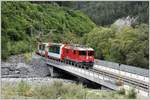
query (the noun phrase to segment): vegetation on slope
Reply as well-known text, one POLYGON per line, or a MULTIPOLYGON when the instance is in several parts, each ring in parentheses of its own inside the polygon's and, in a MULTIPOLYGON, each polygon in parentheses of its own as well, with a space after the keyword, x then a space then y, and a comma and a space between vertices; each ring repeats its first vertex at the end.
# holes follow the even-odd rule
POLYGON ((24 81, 21 81, 16 84, 12 85, 13 84, 9 83, 2 84, 2 91, 1 95, 2 99, 11 99, 9 98, 18 99, 114 99, 112 98, 117 99, 117 98, 119 99, 136 98, 136 94, 134 90, 129 90, 127 95, 125 92, 117 91, 119 92, 111 91, 105 91, 99 90, 95 91, 91 89, 86 88, 82 85, 80 84, 68 83, 64 83, 60 81, 55 81, 51 84, 43 85, 31 85, 28 83, 24 81))
MULTIPOLYGON (((142 23, 147 23, 148 20, 147 15, 148 15, 147 8, 147 2, 134 2, 136 3, 128 2, 129 3, 121 2, 117 2, 117 7, 121 7, 123 10, 128 7, 131 7, 131 3, 135 6, 131 9, 135 14, 141 14, 138 15, 141 19, 140 23, 134 27, 126 27, 118 31, 116 27, 110 24, 115 19, 122 16, 127 16, 121 13, 121 9, 115 8, 114 2, 107 3, 99 2, 96 7, 98 9, 100 6, 101 13, 95 12, 94 11, 93 16, 99 16, 96 14, 101 14, 102 18, 96 17, 100 20, 93 20, 102 24, 103 23, 106 25, 109 24, 109 27, 96 26, 86 15, 81 12, 77 10, 70 10, 70 8, 64 7, 65 2, 57 2, 59 5, 52 3, 44 3, 38 2, 40 3, 22 2, 4 2, 3 0, 2 5, 2 38, 1 36, 2 42, 2 58, 4 59, 8 57, 9 55, 21 53, 30 51, 29 46, 31 44, 33 45, 32 49, 35 49, 34 45, 36 44, 36 38, 39 33, 37 31, 41 31, 45 34, 49 34, 50 29, 55 29, 55 31, 49 35, 53 42, 61 42, 76 43, 80 44, 87 45, 94 48, 95 52, 95 58, 126 64, 131 65, 138 66, 144 68, 148 68, 149 51, 148 44, 148 25, 142 23), (117 11, 116 15, 111 16, 112 13, 110 13, 116 9, 117 11), (113 9, 110 9, 109 5, 111 5, 113 9), (105 12, 108 12, 109 18, 105 12), (32 29, 32 38, 31 35, 31 27, 32 29), (102 4, 106 5, 106 9, 103 5, 102 4), (104 7, 104 11, 101 11, 104 7), (116 16, 113 20, 113 16, 116 16), (60 7, 60 3, 62 6, 60 7), (120 16, 117 15, 120 14, 120 16)), ((81 9, 84 3, 85 3, 85 6, 90 5, 94 4, 97 2, 80 2, 82 6, 81 5, 81 9)), ((41 37, 44 42, 46 42, 49 40, 49 36, 41 37)), ((129 8, 126 13, 130 15, 129 8)), ((70 2, 73 4, 75 3, 70 2)), ((73 6, 68 6, 71 7, 73 6)))
POLYGON ((138 17, 138 23, 144 23, 148 24, 149 20, 149 2, 147 1, 135 1, 137 2, 127 1, 124 2, 120 1, 108 1, 110 2, 104 1, 94 1, 96 2, 90 1, 85 1, 71 2, 65 1, 67 2, 57 2, 58 4, 62 6, 66 6, 75 9, 77 9, 82 11, 90 17, 97 25, 103 25, 101 26, 110 25, 115 21, 120 18, 130 16, 138 17))
POLYGON ((94 48, 95 52, 95 57, 101 59, 116 62, 125 64, 130 65, 138 66, 144 68, 148 68, 149 62, 149 50, 148 41, 149 43, 148 37, 148 33, 149 33, 148 29, 148 25, 144 24, 142 24, 137 26, 135 27, 137 28, 127 27, 124 28, 120 31, 115 31, 117 30, 112 27, 110 28, 99 27, 95 28, 90 32, 87 34, 85 34, 84 39, 85 44, 89 45, 89 46, 94 48), (92 37, 94 38, 91 38, 92 37))
MULTIPOLYGON (((61 37, 60 34, 71 32, 78 35, 78 36, 82 36, 84 33, 88 33, 95 25, 88 17, 81 12, 79 11, 73 11, 66 8, 55 6, 53 6, 49 4, 40 4, 42 5, 37 4, 33 4, 29 2, 7 2, 3 1, 2 4, 2 58, 6 58, 10 55, 24 52, 29 51, 29 46, 31 39, 33 40, 31 41, 35 41, 35 39, 36 38, 31 38, 31 27, 32 29, 32 37, 34 37, 38 35, 36 31, 34 30, 50 29, 54 29, 57 31, 54 33, 61 37)), ((46 31, 49 32, 49 30, 46 31)))

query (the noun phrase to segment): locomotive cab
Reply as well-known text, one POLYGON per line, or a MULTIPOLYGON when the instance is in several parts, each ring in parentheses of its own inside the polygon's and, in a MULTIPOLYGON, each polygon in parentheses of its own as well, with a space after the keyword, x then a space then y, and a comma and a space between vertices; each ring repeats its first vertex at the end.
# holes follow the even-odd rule
POLYGON ((93 67, 94 61, 94 49, 86 47, 85 47, 78 45, 66 45, 65 47, 64 45, 63 53, 63 57, 62 55, 63 59, 76 64, 82 67, 88 68, 88 69, 93 67))
POLYGON ((93 67, 94 61, 94 50, 81 50, 83 51, 79 51, 79 59, 81 60, 81 64, 88 67, 89 69, 89 67, 93 67))

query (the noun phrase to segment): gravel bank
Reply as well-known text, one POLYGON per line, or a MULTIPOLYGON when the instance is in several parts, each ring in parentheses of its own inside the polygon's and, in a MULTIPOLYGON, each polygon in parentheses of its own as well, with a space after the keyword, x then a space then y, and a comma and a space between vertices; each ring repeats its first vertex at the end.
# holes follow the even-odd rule
POLYGON ((41 58, 35 55, 33 55, 33 57, 32 61, 28 64, 25 63, 24 56, 22 55, 14 55, 16 56, 12 56, 5 62, 2 61, 1 66, 1 74, 2 78, 24 78, 39 77, 45 77, 50 74, 50 73, 47 66, 44 62, 44 61, 40 59, 41 58))
POLYGON ((70 80, 58 78, 52 78, 48 75, 50 75, 50 72, 47 65, 44 61, 44 60, 41 59, 40 56, 36 55, 33 55, 32 60, 29 64, 25 63, 25 60, 23 55, 14 55, 16 56, 11 56, 6 62, 2 61, 1 64, 1 78, 2 76, 1 80, 2 86, 8 83, 8 84, 15 85, 20 82, 23 81, 27 82, 29 84, 34 86, 41 85, 48 85, 53 83, 51 82, 57 81, 61 81, 67 83, 65 82, 69 83, 68 82, 74 83, 75 82, 70 80))

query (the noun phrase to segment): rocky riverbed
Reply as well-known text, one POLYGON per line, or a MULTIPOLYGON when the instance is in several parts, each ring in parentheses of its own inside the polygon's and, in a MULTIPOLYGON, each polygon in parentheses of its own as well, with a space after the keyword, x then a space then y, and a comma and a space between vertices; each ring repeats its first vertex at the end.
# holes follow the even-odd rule
POLYGON ((38 56, 34 55, 33 54, 33 58, 30 63, 26 64, 28 63, 25 63, 25 60, 23 55, 14 55, 16 56, 11 56, 8 60, 4 62, 3 60, 1 63, 1 77, 4 78, 24 78, 39 77, 45 77, 49 75, 50 73, 47 66, 44 62, 44 61, 39 58, 38 56))
POLYGON ((57 79, 58 80, 64 80, 71 81, 76 83, 80 83, 81 82, 87 86, 89 87, 96 88, 100 86, 89 81, 81 78, 76 77, 65 72, 62 73, 62 70, 57 69, 55 68, 54 70, 55 78, 53 78, 50 76, 51 74, 48 68, 49 67, 41 57, 37 55, 33 54, 31 61, 28 63, 25 62, 25 59, 23 55, 19 55, 11 56, 6 62, 2 61, 1 66, 1 71, 2 83, 15 83, 22 80, 26 81, 30 83, 31 83, 32 80, 34 84, 39 82, 43 84, 45 84, 47 81, 51 83, 50 81, 57 79))
POLYGON ((38 56, 34 54, 32 57, 31 61, 28 63, 25 62, 25 60, 24 55, 17 55, 9 57, 7 61, 2 61, 1 64, 1 80, 2 86, 8 83, 12 85, 14 85, 21 81, 24 81, 32 85, 45 85, 50 84, 55 81, 58 81, 69 82, 73 83, 74 81, 66 79, 56 78, 54 78, 50 77, 50 72, 48 68, 48 65, 44 62, 45 61, 41 59, 40 56, 38 56))

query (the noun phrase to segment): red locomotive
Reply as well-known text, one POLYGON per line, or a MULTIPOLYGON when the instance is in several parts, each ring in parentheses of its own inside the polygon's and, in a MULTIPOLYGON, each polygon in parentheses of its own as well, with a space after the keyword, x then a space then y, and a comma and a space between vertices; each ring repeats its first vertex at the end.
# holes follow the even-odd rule
POLYGON ((89 68, 93 66, 94 62, 94 50, 92 48, 84 47, 86 46, 76 45, 67 44, 55 43, 43 43, 39 45, 38 46, 38 51, 36 53, 42 56, 44 56, 50 59, 60 60, 61 61, 65 61, 76 64, 81 65, 83 65, 87 67, 85 68, 89 68))

